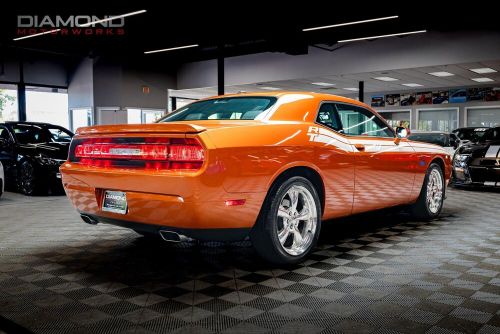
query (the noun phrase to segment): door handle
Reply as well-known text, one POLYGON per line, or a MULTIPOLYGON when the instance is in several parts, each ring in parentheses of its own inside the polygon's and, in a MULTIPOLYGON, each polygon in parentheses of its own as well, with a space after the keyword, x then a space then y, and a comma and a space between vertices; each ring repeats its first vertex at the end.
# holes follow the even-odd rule
POLYGON ((364 151, 365 149, 365 145, 359 143, 355 143, 357 144, 354 144, 354 147, 359 151, 364 151))

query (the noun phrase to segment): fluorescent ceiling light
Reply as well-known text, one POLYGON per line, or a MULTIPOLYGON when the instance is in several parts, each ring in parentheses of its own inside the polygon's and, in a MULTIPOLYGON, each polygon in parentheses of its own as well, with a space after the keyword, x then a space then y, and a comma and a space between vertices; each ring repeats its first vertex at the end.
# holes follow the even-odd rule
POLYGON ((480 77, 476 78, 471 78, 471 80, 478 82, 493 82, 494 80, 490 78, 484 77, 480 77))
POLYGON ((380 76, 382 77, 374 77, 372 78, 380 81, 384 81, 388 82, 392 81, 396 81, 400 80, 392 77, 384 76, 380 76))
POLYGON ((266 86, 261 86, 258 88, 262 89, 267 90, 280 90, 281 88, 266 86))
POLYGON ((352 91, 359 91, 359 88, 351 87, 347 87, 349 88, 343 88, 341 89, 352 91))
POLYGON ((431 72, 427 74, 432 75, 438 77, 445 77, 454 76, 455 74, 449 72, 443 71, 440 71, 436 72, 431 72))
POLYGON ((399 33, 383 35, 374 36, 358 38, 342 40, 339 40, 338 43, 342 43, 349 42, 358 41, 375 39, 392 37, 399 36, 415 34, 421 33, 425 33, 427 31, 425 30, 418 30, 420 31, 415 31, 399 33))
POLYGON ((408 87, 422 87, 423 85, 416 83, 404 83, 406 84, 401 84, 408 87))
POLYGON ((145 51, 144 54, 150 54, 162 52, 172 51, 182 49, 198 47, 200 45, 196 44, 191 44, 193 45, 188 45, 176 47, 169 48, 163 49, 153 50, 149 51, 145 51))
MULTIPOLYGON (((111 16, 105 19, 98 20, 89 22, 84 24, 78 25, 78 27, 88 27, 93 25, 110 21, 117 19, 126 17, 134 15, 141 14, 146 12, 146 10, 138 10, 140 11, 136 11, 120 15, 115 16, 111 16)), ((59 29, 54 29, 40 33, 15 38, 12 40, 16 41, 29 38, 48 34, 60 31, 61 29, 57 28, 59 29)))
POLYGON ((490 68, 476 68, 472 69, 468 69, 471 71, 480 74, 493 73, 498 72, 494 69, 490 68))
POLYGON ((320 82, 313 82, 310 84, 314 85, 323 86, 332 86, 336 85, 334 83, 320 82))
POLYGON ((322 26, 315 27, 302 29, 304 32, 317 30, 326 29, 344 26, 359 24, 372 22, 386 20, 399 18, 398 17, 397 15, 393 16, 383 17, 377 18, 364 20, 348 22, 344 23, 322 26))

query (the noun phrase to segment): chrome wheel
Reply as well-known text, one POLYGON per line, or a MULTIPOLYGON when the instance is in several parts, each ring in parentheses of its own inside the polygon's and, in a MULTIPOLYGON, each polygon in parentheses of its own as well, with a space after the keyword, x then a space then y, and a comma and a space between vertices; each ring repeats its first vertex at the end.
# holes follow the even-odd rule
POLYGON ((434 214, 438 212, 442 204, 443 196, 443 179, 441 174, 438 169, 433 169, 429 175, 427 187, 427 194, 426 199, 427 203, 427 207, 430 212, 434 214))
POLYGON ((291 255, 297 256, 303 254, 310 246, 313 242, 315 236, 318 220, 316 203, 312 194, 307 188, 301 185, 292 185, 281 199, 277 214, 278 220, 277 236, 282 247, 285 252, 291 255))

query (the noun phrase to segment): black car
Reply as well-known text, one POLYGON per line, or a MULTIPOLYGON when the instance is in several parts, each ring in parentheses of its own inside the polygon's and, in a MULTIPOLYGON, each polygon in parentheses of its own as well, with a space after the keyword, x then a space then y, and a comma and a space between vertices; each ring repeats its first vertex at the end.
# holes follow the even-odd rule
POLYGON ((479 139, 477 143, 471 143, 461 146, 457 151, 453 159, 453 182, 457 185, 479 185, 500 187, 500 127, 495 127, 486 130, 483 136, 479 139))
POLYGON ((451 133, 435 131, 415 131, 406 137, 410 140, 414 141, 418 141, 432 144, 440 146, 444 148, 451 155, 453 155, 456 149, 460 146, 461 142, 459 138, 455 134, 451 133))
POLYGON ((72 132, 60 126, 45 123, 23 122, 0 123, 0 160, 4 167, 6 184, 10 188, 16 189, 27 195, 42 194, 50 191, 55 192, 62 189, 59 171, 59 167, 67 158, 69 145, 73 136, 72 132))
POLYGON ((462 142, 462 144, 466 144, 470 142, 473 143, 477 142, 485 133, 489 128, 490 127, 466 127, 462 128, 459 128, 452 131, 462 142))

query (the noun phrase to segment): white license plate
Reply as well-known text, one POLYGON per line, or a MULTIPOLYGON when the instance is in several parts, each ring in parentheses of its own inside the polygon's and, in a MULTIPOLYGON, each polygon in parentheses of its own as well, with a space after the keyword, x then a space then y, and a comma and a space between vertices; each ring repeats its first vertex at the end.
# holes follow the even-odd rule
POLYGON ((125 192, 118 191, 114 191, 106 190, 104 193, 102 208, 103 211, 106 211, 121 214, 126 214, 128 208, 126 196, 125 192))

